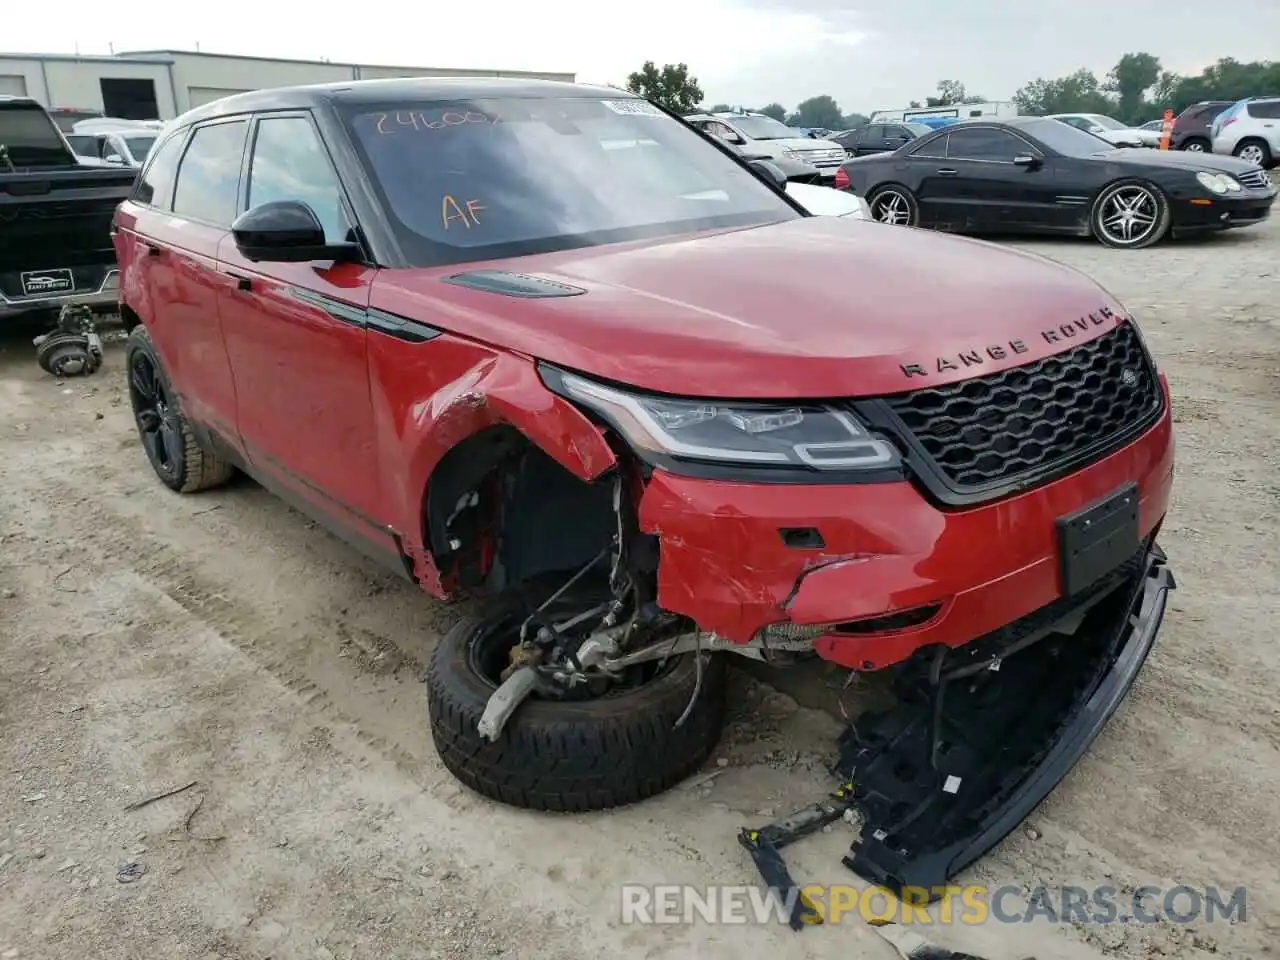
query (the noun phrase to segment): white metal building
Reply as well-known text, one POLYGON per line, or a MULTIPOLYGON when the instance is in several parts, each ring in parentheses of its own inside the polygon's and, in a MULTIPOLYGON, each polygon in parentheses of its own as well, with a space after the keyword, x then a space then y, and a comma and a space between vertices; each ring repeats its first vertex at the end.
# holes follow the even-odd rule
POLYGON ((109 117, 168 120, 188 110, 228 95, 258 89, 303 84, 414 76, 499 76, 574 81, 574 73, 535 72, 486 69, 441 69, 278 59, 168 50, 128 52, 113 56, 0 54, 0 95, 30 96, 48 108, 98 111, 109 117))

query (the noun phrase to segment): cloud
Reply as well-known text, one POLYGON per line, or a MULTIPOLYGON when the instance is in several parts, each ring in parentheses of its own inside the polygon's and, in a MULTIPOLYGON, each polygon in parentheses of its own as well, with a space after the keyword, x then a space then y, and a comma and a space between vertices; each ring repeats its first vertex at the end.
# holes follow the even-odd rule
POLYGON ((585 81, 620 83, 644 61, 688 63, 710 101, 759 105, 776 100, 789 107, 810 96, 830 93, 848 111, 892 107, 930 95, 941 78, 959 80, 972 92, 1004 100, 1028 80, 1088 68, 1102 74, 1125 52, 1149 51, 1173 69, 1193 73, 1223 55, 1243 60, 1276 58, 1275 36, 1280 35, 1280 4, 1273 0, 1233 0, 1228 21, 1213 4, 1170 4, 1165 0, 1079 0, 1069 5, 1030 4, 1023 0, 971 0, 961 5, 922 0, 851 4, 851 0, 653 0, 639 9, 595 0, 487 0, 486 4, 422 4, 399 0, 362 0, 358 18, 338 3, 313 5, 300 17, 296 5, 266 0, 222 0, 198 17, 177 15, 169 0, 132 0, 125 18, 116 6, 95 0, 61 0, 57 22, 74 26, 53 31, 39 6, 17 2, 5 14, 2 45, 11 50, 106 53, 109 49, 179 48, 254 55, 398 65, 575 71, 585 81), (1231 24, 1247 24, 1247 30, 1223 29, 1231 24))

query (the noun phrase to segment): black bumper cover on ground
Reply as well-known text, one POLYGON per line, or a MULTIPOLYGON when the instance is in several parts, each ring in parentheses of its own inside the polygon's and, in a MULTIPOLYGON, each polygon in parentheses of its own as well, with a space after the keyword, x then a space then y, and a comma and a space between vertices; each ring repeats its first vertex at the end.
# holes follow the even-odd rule
POLYGON ((1175 585, 1162 550, 1152 545, 1085 594, 1058 603, 965 650, 958 666, 954 656, 940 657, 927 681, 901 691, 897 707, 858 718, 841 739, 841 754, 834 771, 843 784, 830 798, 764 828, 742 831, 739 842, 750 851, 767 884, 794 905, 792 926, 821 922, 815 908, 798 895, 779 850, 855 808, 864 816, 862 834, 843 862, 860 875, 913 901, 938 899, 948 881, 995 846, 1037 806, 1085 753, 1130 689, 1151 648, 1164 616, 1167 594, 1175 585))

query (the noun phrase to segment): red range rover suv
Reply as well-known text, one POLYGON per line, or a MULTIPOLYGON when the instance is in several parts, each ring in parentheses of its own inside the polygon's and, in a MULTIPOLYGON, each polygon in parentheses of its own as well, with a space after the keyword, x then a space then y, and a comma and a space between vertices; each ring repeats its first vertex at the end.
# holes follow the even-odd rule
POLYGON ((1033 689, 1071 693, 1019 762, 1032 772, 1073 736, 1073 762, 1128 688, 1158 628, 1170 579, 1155 537, 1169 502, 1174 457, 1168 392, 1132 316, 1093 281, 1049 260, 969 240, 808 214, 785 195, 767 164, 748 164, 660 107, 613 89, 520 80, 403 79, 252 92, 200 107, 167 126, 115 221, 130 393, 142 442, 155 473, 173 490, 192 493, 246 472, 437 598, 490 594, 488 614, 462 621, 437 647, 426 680, 432 735, 448 769, 484 795, 533 808, 583 810, 640 800, 689 775, 714 749, 725 712, 727 653, 781 664, 816 655, 858 672, 894 668, 905 693, 963 688, 996 708, 969 704, 946 743, 939 705, 922 782, 937 786, 967 727, 1001 715, 1006 737, 1033 689), (1037 680, 1004 681, 1039 648, 1037 680))

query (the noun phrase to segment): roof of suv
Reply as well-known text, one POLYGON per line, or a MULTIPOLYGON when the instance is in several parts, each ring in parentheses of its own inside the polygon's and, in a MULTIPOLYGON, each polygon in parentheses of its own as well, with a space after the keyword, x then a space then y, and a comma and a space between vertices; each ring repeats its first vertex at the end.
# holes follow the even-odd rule
POLYGON ((416 99, 427 100, 454 99, 562 97, 569 98, 641 99, 634 94, 617 88, 556 81, 493 77, 411 77, 402 78, 340 82, 267 89, 234 95, 191 110, 179 118, 178 125, 183 126, 205 119, 251 111, 311 108, 324 103, 354 104, 416 99))

